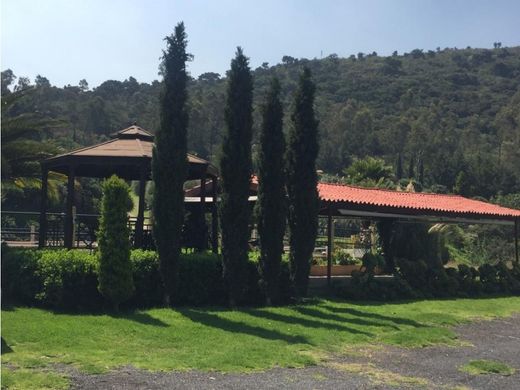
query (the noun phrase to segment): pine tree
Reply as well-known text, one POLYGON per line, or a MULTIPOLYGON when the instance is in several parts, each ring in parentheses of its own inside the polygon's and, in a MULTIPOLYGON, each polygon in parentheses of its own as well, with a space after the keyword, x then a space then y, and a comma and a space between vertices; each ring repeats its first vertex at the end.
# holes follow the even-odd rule
POLYGON ((245 275, 247 271, 250 210, 248 199, 252 168, 251 148, 252 134, 252 105, 253 81, 248 58, 243 54, 243 50, 238 46, 235 58, 231 62, 231 69, 228 74, 228 81, 225 114, 226 129, 223 139, 220 167, 222 190, 219 212, 222 236, 223 276, 229 291, 229 306, 236 306, 243 294, 245 286, 245 275))
POLYGON ((160 98, 160 127, 156 135, 152 159, 152 173, 155 186, 153 201, 153 211, 154 219, 153 234, 159 254, 161 278, 164 285, 164 305, 170 305, 172 300, 175 296, 178 283, 178 264, 181 246, 181 235, 184 218, 184 194, 183 187, 187 174, 188 167, 187 158, 187 140, 188 112, 186 104, 187 100, 187 85, 188 77, 186 69, 186 63, 192 56, 186 52, 187 40, 184 25, 181 21, 175 28, 174 34, 165 38, 168 47, 164 52, 161 66, 164 79, 164 84, 160 98))
POLYGON ((266 296, 266 301, 269 306, 277 298, 279 287, 280 266, 283 249, 283 237, 285 232, 287 208, 285 186, 284 163, 285 141, 283 131, 283 108, 280 99, 280 85, 277 78, 273 78, 262 109, 262 124, 260 136, 260 148, 258 158, 258 176, 259 180, 257 208, 258 224, 258 230, 260 241, 260 264, 261 280, 266 296))
POLYGON ((102 185, 103 193, 101 204, 101 215, 98 235, 100 256, 99 279, 99 284, 98 288, 101 294, 113 304, 115 311, 118 311, 119 304, 125 301, 133 295, 134 291, 132 268, 130 261, 130 230, 128 226, 128 213, 133 207, 129 186, 121 179, 114 175, 104 181, 102 185))
POLYGON ((317 187, 316 158, 319 150, 318 139, 318 122, 315 117, 314 110, 314 104, 315 86, 311 78, 311 71, 305 67, 300 77, 297 90, 295 94, 291 117, 292 125, 289 130, 288 137, 287 160, 287 186, 289 202, 289 209, 288 218, 290 234, 290 258, 291 278, 294 284, 296 296, 301 297, 306 295, 310 268, 317 233, 319 202, 317 187))
POLYGON ((402 179, 403 173, 402 161, 402 157, 400 153, 399 152, 396 162, 396 178, 398 181, 402 179))

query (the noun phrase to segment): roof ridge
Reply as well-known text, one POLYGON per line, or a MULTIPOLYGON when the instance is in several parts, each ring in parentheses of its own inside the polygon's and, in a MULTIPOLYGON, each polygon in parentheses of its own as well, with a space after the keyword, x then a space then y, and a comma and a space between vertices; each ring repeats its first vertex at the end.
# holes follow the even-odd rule
POLYGON ((101 143, 85 147, 81 147, 77 149, 74 149, 71 151, 56 155, 45 160, 50 160, 61 157, 65 156, 84 151, 99 147, 100 146, 108 144, 114 142, 118 141, 120 139, 114 138, 116 139, 111 139, 101 143))

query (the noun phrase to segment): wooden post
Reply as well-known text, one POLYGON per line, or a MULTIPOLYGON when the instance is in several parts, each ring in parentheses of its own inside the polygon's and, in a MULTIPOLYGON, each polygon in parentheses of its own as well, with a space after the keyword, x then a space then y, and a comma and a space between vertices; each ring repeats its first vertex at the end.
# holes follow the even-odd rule
POLYGON ((218 221, 217 198, 217 178, 213 176, 211 181, 212 187, 212 235, 211 239, 212 243, 212 252, 216 254, 218 253, 218 221))
POLYGON ((327 225, 327 284, 330 288, 331 284, 332 260, 332 248, 333 244, 332 223, 332 212, 330 204, 328 208, 327 225))
POLYGON ((515 219, 514 231, 515 239, 515 258, 517 265, 520 265, 519 258, 518 236, 519 234, 519 218, 515 219))
POLYGON ((141 167, 140 174, 139 190, 138 211, 135 228, 134 237, 134 248, 141 248, 143 243, 143 237, 144 215, 145 202, 146 178, 146 172, 145 167, 141 167))
POLYGON ((46 243, 47 223, 47 218, 46 214, 47 208, 47 198, 48 176, 48 170, 42 167, 42 174, 41 197, 40 209, 39 228, 39 242, 38 244, 39 248, 44 248, 46 243))
POLYGON ((200 226, 199 224, 201 230, 199 234, 200 234, 201 239, 197 240, 198 246, 197 250, 206 250, 208 242, 207 241, 208 238, 207 233, 207 228, 205 215, 206 209, 205 205, 206 197, 206 173, 204 172, 201 178, 200 185, 200 226))
POLYGON ((66 249, 71 249, 73 245, 73 216, 74 194, 74 186, 75 176, 74 167, 72 164, 69 169, 67 188, 67 195, 65 216, 64 231, 64 245, 66 249))

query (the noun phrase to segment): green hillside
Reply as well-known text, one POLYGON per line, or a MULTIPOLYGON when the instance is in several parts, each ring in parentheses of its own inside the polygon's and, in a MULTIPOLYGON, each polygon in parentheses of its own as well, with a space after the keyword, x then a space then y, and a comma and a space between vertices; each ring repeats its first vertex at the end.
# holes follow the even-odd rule
MULTIPOLYGON (((357 158, 368 156, 380 157, 393 166, 401 154, 406 179, 411 172, 417 181, 420 176, 422 186, 438 191, 457 191, 469 196, 491 197, 498 193, 520 192, 520 47, 502 48, 491 49, 447 49, 424 52, 418 49, 406 54, 380 58, 376 53, 340 58, 334 54, 322 59, 300 59, 284 56, 281 63, 274 66, 265 63, 254 71, 255 83, 255 103, 262 98, 272 75, 280 77, 285 101, 288 105, 302 64, 310 67, 317 85, 317 110, 320 121, 321 150, 318 165, 325 173, 340 174, 357 158)), ((25 113, 38 113, 40 117, 58 119, 60 125, 38 135, 39 139, 48 140, 57 148, 67 150, 76 146, 95 143, 134 121, 153 132, 158 122, 158 96, 161 84, 155 80, 152 84, 140 83, 131 77, 122 82, 110 80, 91 90, 83 81, 77 86, 55 87, 44 77, 38 77, 34 84, 23 78, 14 79, 11 71, 2 73, 2 95, 4 101, 10 96, 9 90, 24 90, 23 96, 3 110, 4 118, 13 118, 25 113)), ((205 158, 216 161, 223 125, 223 110, 225 78, 215 73, 206 73, 191 82, 191 106, 189 150, 205 158)), ((14 175, 2 167, 2 180, 14 175)), ((259 124, 259 110, 255 110, 255 129, 259 124)), ((36 168, 28 174, 37 174, 36 168)))

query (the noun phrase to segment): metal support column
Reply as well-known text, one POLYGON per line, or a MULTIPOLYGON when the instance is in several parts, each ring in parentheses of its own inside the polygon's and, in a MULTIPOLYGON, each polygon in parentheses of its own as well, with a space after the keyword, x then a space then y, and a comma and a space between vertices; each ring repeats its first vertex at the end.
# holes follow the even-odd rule
POLYGON ((64 228, 64 245, 66 249, 71 249, 73 245, 73 228, 74 230, 73 221, 74 217, 73 216, 74 196, 75 198, 74 190, 75 174, 75 170, 72 164, 69 169, 67 187, 67 193, 66 206, 64 228))
POLYGON ((515 258, 517 265, 520 265, 519 258, 519 249, 518 245, 519 235, 519 218, 515 219, 514 231, 515 237, 515 258))
POLYGON ((218 221, 217 198, 217 178, 212 176, 211 186, 212 184, 212 235, 211 239, 212 243, 212 252, 216 254, 218 253, 218 221))
POLYGON ((48 170, 42 167, 42 173, 41 196, 40 210, 39 227, 39 237, 38 242, 39 248, 45 247, 46 242, 47 222, 47 218, 46 214, 47 210, 47 202, 48 174, 48 170))
POLYGON ((330 204, 328 208, 327 231, 327 283, 329 287, 331 286, 332 260, 333 233, 332 232, 332 211, 330 206, 330 204))
POLYGON ((141 248, 143 244, 143 237, 144 215, 145 204, 146 178, 146 171, 144 167, 141 167, 140 174, 139 190, 138 211, 135 228, 134 245, 135 248, 141 248))

